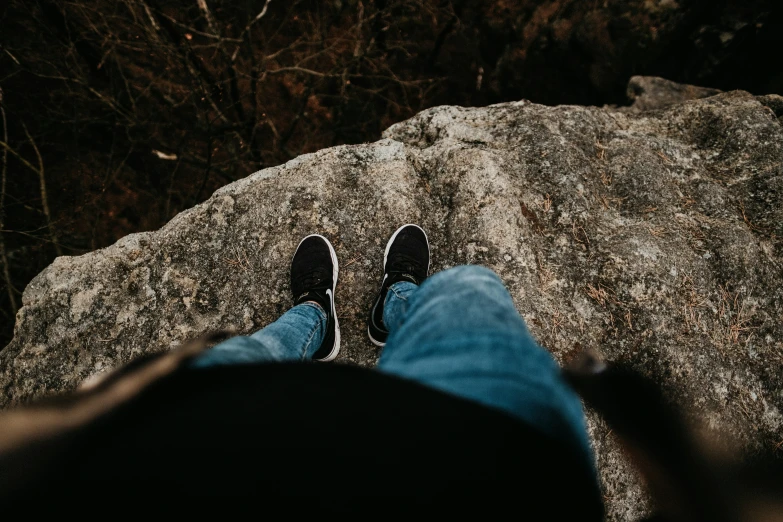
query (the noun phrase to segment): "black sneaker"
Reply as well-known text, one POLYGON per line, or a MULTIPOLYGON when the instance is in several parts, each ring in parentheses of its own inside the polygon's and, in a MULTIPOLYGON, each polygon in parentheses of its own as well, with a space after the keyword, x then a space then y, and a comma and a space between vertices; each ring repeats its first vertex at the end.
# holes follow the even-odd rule
POLYGON ((401 281, 409 281, 419 286, 426 278, 428 274, 430 259, 429 246, 426 234, 418 225, 408 224, 401 227, 394 232, 387 244, 384 257, 384 276, 379 293, 371 309, 368 321, 368 336, 375 346, 384 347, 389 332, 383 324, 383 312, 385 299, 389 288, 392 284, 401 281))
POLYGON ((338 261, 333 246, 325 237, 318 235, 311 235, 304 238, 298 246, 291 264, 291 287, 294 298, 294 306, 307 301, 313 301, 319 304, 326 313, 328 318, 326 335, 320 347, 314 355, 312 360, 319 361, 331 361, 338 355, 340 347, 340 331, 334 303, 334 296, 338 275, 338 261))

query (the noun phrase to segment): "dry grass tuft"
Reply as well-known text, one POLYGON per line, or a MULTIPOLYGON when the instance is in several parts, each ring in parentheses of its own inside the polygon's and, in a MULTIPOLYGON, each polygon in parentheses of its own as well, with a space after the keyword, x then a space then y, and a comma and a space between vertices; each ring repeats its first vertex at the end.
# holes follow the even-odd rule
POLYGON ((551 325, 549 326, 552 337, 556 337, 559 331, 565 323, 565 317, 560 310, 555 310, 551 317, 551 325))
POLYGON ((597 302, 604 307, 609 300, 609 293, 600 283, 597 288, 591 284, 587 284, 585 291, 588 296, 597 302))
POLYGON ((702 314, 697 310, 706 304, 706 300, 696 290, 693 280, 689 275, 683 273, 681 287, 685 293, 685 301, 683 305, 683 315, 684 323, 688 330, 695 328, 704 329, 704 324, 702 321, 702 314))
POLYGON ((538 275, 540 284, 543 291, 546 291, 552 284, 556 278, 554 273, 543 260, 543 256, 539 251, 536 255, 536 261, 538 265, 538 275))
POLYGON ((575 220, 572 224, 572 236, 575 241, 581 244, 586 245, 590 244, 589 238, 583 226, 579 225, 578 226, 575 220))
POLYGON ((721 286, 719 291, 721 299, 718 310, 718 316, 723 326, 723 332, 726 340, 732 344, 739 344, 741 340, 748 341, 753 334, 747 334, 756 328, 750 326, 754 312, 751 308, 747 306, 746 298, 743 298, 740 291, 732 293, 728 289, 728 285, 721 286))
POLYGON ((676 164, 675 162, 664 153, 661 151, 657 151, 656 154, 663 160, 664 164, 668 166, 672 166, 676 164))
POLYGON ((605 146, 601 144, 599 140, 596 140, 595 145, 596 149, 596 156, 598 160, 603 161, 605 160, 605 154, 606 148, 605 146))
POLYGON ((237 268, 241 269, 243 271, 247 271, 252 268, 247 253, 244 249, 239 249, 236 247, 233 248, 235 257, 233 258, 224 257, 224 261, 231 266, 237 268))
POLYGON ((615 208, 619 209, 626 198, 622 197, 611 197, 603 195, 599 195, 599 199, 602 206, 605 210, 609 210, 611 208, 615 208))
POLYGON ((653 237, 659 238, 663 237, 668 233, 668 229, 665 227, 648 227, 648 230, 653 237))
POLYGON ((542 212, 547 213, 551 210, 552 202, 551 195, 547 193, 543 199, 536 202, 536 205, 542 212))

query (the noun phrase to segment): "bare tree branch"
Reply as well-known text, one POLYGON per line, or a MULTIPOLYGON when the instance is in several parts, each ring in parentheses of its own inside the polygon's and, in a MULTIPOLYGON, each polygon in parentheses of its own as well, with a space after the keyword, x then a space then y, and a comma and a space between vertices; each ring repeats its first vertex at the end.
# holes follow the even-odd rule
MULTIPOLYGON (((268 7, 272 0, 266 0, 264 5, 262 9, 247 25, 240 34, 239 39, 241 42, 246 33, 251 29, 252 25, 259 21, 260 19, 264 17, 267 12, 268 7)), ((231 56, 231 61, 233 62, 236 60, 240 47, 241 43, 234 51, 231 56)))
POLYGON ((7 151, 12 153, 22 164, 30 169, 34 172, 38 173, 38 169, 24 158, 18 152, 12 148, 4 141, 0 143, 0 147, 3 147, 7 151))
MULTIPOLYGON (((14 316, 17 312, 18 308, 10 273, 10 266, 8 260, 3 236, 0 233, 0 258, 3 263, 3 274, 6 286, 11 309, 14 316)), ((8 150, 4 147, 3 155, 2 173, 0 179, 0 230, 4 228, 5 206, 5 202, 7 175, 7 158, 8 150)), ((2 115, 3 133, 3 141, 7 143, 8 137, 6 116, 3 104, 2 89, 0 89, 0 114, 2 115)))
MULTIPOLYGON (((188 31, 188 33, 201 36, 215 40, 236 43, 242 43, 240 39, 221 36, 197 30, 193 27, 182 23, 166 13, 160 12, 159 15, 167 19, 174 24, 188 31)), ((145 3, 145 9, 149 10, 149 8, 145 3)), ((152 17, 152 11, 148 11, 150 14, 152 17)), ((155 23, 159 29, 157 22, 155 23)), ((154 20, 153 16, 152 20, 154 20)))
POLYGON ((205 18, 208 26, 212 33, 218 36, 219 34, 216 28, 215 20, 214 19, 205 0, 197 0, 197 3, 205 18))
POLYGON ((39 150, 35 142, 24 123, 22 123, 23 129, 36 154, 39 166, 37 170, 39 178, 39 184, 42 208, 46 219, 51 240, 56 250, 58 256, 63 256, 62 251, 58 241, 56 231, 52 223, 51 213, 49 208, 43 161, 39 150))
POLYGON ((152 26, 155 31, 159 31, 160 27, 152 13, 149 6, 145 3, 142 2, 143 7, 152 26))
MULTIPOLYGON (((28 11, 24 0, 9 0, 20 15, 12 33, 19 43, 27 33, 41 36, 27 46, 12 43, 0 49, 0 57, 11 69, 2 84, 9 100, 12 94, 31 110, 28 138, 16 135, 13 119, 0 146, 8 193, 0 179, 0 204, 12 208, 0 220, 0 228, 21 228, 13 211, 30 217, 35 229, 3 233, 14 284, 15 305, 21 306, 19 290, 28 272, 15 262, 14 248, 33 245, 43 253, 35 262, 51 261, 50 237, 65 253, 99 247, 126 233, 156 226, 222 184, 266 166, 280 163, 298 154, 332 145, 359 141, 377 134, 382 125, 410 116, 443 87, 429 79, 430 71, 418 71, 422 36, 433 38, 453 14, 449 1, 399 0, 353 0, 337 11, 329 3, 292 0, 271 5, 272 0, 251 0, 249 8, 216 0, 191 0, 179 3, 160 0, 132 0, 85 2, 37 0, 28 11), (65 201, 51 183, 76 181, 73 200, 65 201), (14 184, 14 169, 27 171, 24 186, 14 184), (421 21, 394 13, 422 11, 421 21), (62 218, 77 209, 81 213, 66 226, 62 218), (38 160, 26 149, 28 140, 33 146, 38 160), (25 74, 36 80, 24 86, 25 74)), ((2 307, 10 318, 12 309, 2 291, 2 307)))
POLYGON ((339 75, 331 74, 327 74, 301 67, 292 66, 290 67, 282 67, 274 70, 270 70, 264 71, 268 74, 277 74, 285 72, 300 72, 320 77, 336 77, 339 75))

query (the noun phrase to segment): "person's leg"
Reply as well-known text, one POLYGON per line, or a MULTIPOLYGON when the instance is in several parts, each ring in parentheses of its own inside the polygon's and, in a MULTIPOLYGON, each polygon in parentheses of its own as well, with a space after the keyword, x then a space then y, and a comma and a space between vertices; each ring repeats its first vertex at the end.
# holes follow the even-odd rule
POLYGON ((409 282, 399 282, 392 284, 385 299, 383 321, 389 331, 388 339, 378 364, 378 369, 509 413, 551 436, 576 445, 592 461, 583 412, 579 399, 562 378, 559 367, 552 357, 533 340, 501 280, 491 270, 477 266, 462 266, 439 273, 425 280, 420 287, 409 282))
POLYGON ((339 353, 341 338, 334 298, 339 269, 337 257, 332 245, 325 237, 315 234, 306 237, 299 243, 292 260, 290 270, 290 282, 294 306, 273 323, 252 335, 234 337, 197 356, 191 364, 195 369, 221 365, 247 364, 278 361, 301 361, 305 360, 332 361, 339 353))
POLYGON ((199 355, 192 363, 192 367, 201 368, 223 365, 243 364, 279 361, 301 361, 311 359, 322 343, 326 332, 327 316, 322 307, 309 301, 293 307, 281 316, 278 320, 249 336, 237 336, 223 342, 199 355))

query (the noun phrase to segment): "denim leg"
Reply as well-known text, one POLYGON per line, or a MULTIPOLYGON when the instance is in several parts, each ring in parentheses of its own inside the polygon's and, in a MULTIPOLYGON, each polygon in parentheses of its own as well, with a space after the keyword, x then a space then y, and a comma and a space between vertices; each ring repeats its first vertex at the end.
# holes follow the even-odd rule
POLYGON ((286 312, 276 321, 249 336, 237 336, 227 340, 202 353, 191 363, 192 367, 201 368, 213 366, 281 361, 298 361, 309 360, 320 347, 326 332, 327 316, 323 309, 317 304, 306 302, 292 308, 286 312))
POLYGON ((384 324, 390 332, 397 330, 404 320, 409 304, 409 298, 420 288, 416 284, 406 281, 403 281, 392 284, 389 288, 384 304, 384 311, 383 318, 384 324))
POLYGON ((384 322, 390 333, 378 364, 380 371, 416 381, 434 388, 502 410, 526 422, 551 436, 575 445, 592 463, 592 457, 581 402, 562 378, 560 368, 548 352, 537 345, 515 307, 511 297, 501 281, 491 270, 478 266, 461 266, 439 273, 427 279, 420 288, 408 282, 397 283, 391 286, 384 305, 384 322))

